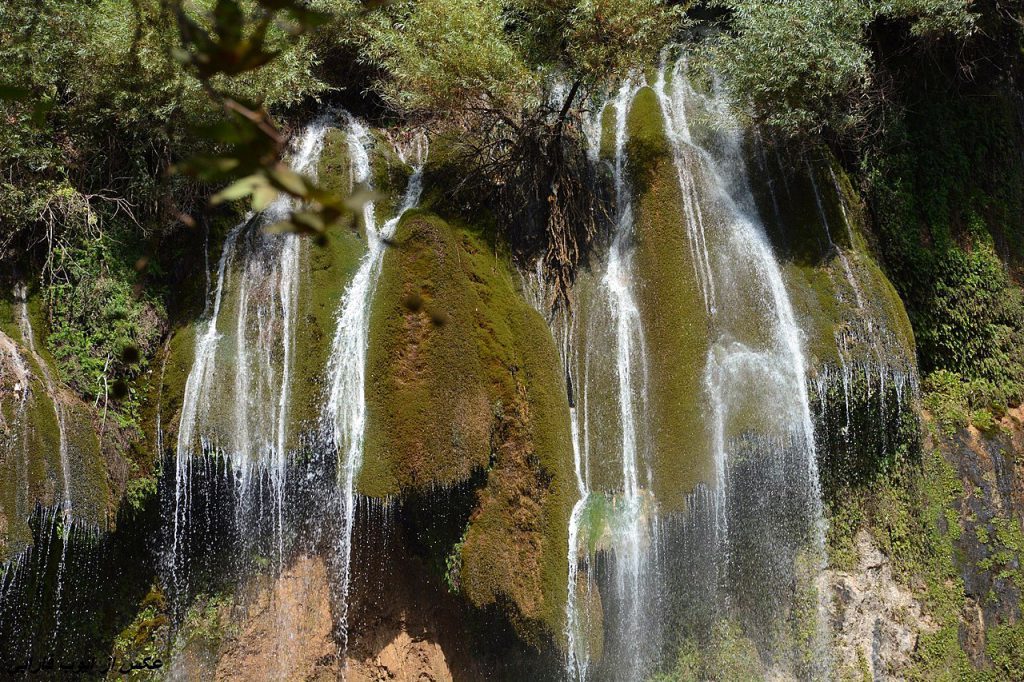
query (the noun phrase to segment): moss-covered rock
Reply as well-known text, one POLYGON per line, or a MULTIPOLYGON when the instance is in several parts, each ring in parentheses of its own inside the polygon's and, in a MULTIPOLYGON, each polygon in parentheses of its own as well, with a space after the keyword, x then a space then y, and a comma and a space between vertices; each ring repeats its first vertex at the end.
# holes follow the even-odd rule
POLYGON ((572 460, 567 401, 556 351, 546 323, 520 294, 508 266, 480 234, 418 210, 405 215, 394 236, 395 247, 387 252, 372 309, 366 388, 368 417, 364 460, 358 483, 360 493, 378 498, 454 486, 480 471, 487 471, 457 554, 459 588, 476 607, 499 606, 527 640, 538 641, 561 634, 566 592, 567 530, 572 501, 572 460))
MULTIPOLYGON (((295 332, 297 341, 294 358, 291 411, 292 433, 297 434, 309 430, 320 415, 324 391, 325 373, 335 329, 339 303, 366 249, 365 239, 360 236, 361 227, 355 216, 347 216, 328 228, 325 241, 319 243, 304 239, 301 248, 301 271, 300 290, 295 332)), ((350 191, 352 179, 347 139, 343 130, 333 129, 327 132, 317 174, 321 183, 330 190, 344 195, 350 191)))
POLYGON ((5 370, 0 377, 0 410, 2 414, 2 432, 0 436, 0 463, 3 473, 0 483, 0 532, 0 558, 7 559, 25 549, 33 541, 29 521, 35 504, 50 506, 59 501, 63 482, 59 455, 60 437, 55 412, 35 363, 29 360, 26 351, 6 334, 0 333, 0 362, 5 370))
POLYGON ((896 291, 875 260, 868 239, 866 209, 843 171, 832 158, 796 163, 782 161, 779 150, 752 149, 753 186, 760 213, 782 259, 787 288, 803 329, 812 371, 847 364, 889 365, 909 373, 916 364, 915 339, 907 313, 896 291))
POLYGON ((682 196, 669 142, 666 138, 658 98, 650 88, 643 88, 636 95, 627 119, 627 156, 635 199, 635 249, 632 260, 636 295, 647 352, 648 414, 653 458, 653 488, 659 503, 668 510, 680 508, 688 495, 700 481, 709 481, 712 474, 709 434, 704 413, 704 372, 709 341, 709 322, 684 221, 682 196))
MULTIPOLYGON (((495 412, 504 406, 490 403, 492 383, 500 386, 504 383, 502 358, 508 350, 491 338, 490 318, 479 321, 489 326, 478 330, 478 316, 489 317, 488 311, 481 313, 478 292, 460 262, 466 248, 467 265, 478 254, 482 245, 435 218, 411 212, 401 223, 394 238, 397 247, 386 254, 371 313, 366 390, 368 417, 365 454, 359 482, 360 492, 375 497, 387 497, 423 485, 450 486, 467 478, 473 470, 486 467, 490 457, 490 431, 495 412)), ((482 281, 478 285, 489 296, 493 290, 482 281)), ((483 271, 493 283, 493 272, 483 271)))
MULTIPOLYGON (((45 350, 45 324, 38 298, 31 296, 27 302, 8 300, 0 312, 0 389, 0 499, 0 558, 8 558, 27 548, 33 538, 28 523, 36 504, 48 507, 60 504, 65 496, 65 457, 67 461, 69 491, 74 517, 93 527, 105 527, 113 516, 117 502, 108 482, 120 459, 112 444, 108 457, 102 450, 98 434, 104 424, 101 413, 61 385, 52 357, 45 350), (32 338, 26 338, 26 330, 31 330, 32 338)), ((111 419, 110 434, 117 433, 118 425, 111 419)))

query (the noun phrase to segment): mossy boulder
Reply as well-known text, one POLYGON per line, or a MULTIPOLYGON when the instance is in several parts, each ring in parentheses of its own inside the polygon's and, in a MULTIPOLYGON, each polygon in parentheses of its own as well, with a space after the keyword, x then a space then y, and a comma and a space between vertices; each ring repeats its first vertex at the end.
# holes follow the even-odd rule
MULTIPOLYGON (((195 351, 196 323, 188 323, 172 330, 166 342, 160 358, 160 374, 151 400, 158 406, 160 415, 159 424, 163 449, 162 455, 174 453, 186 385, 193 364, 195 351)), ((154 415, 152 439, 156 444, 156 413, 154 409, 154 415)))
POLYGON ((485 473, 460 544, 445 551, 453 551, 459 589, 477 608, 498 607, 528 642, 561 637, 566 593, 568 520, 574 498, 568 404, 557 352, 545 321, 523 298, 510 268, 481 234, 467 227, 452 225, 424 211, 409 211, 398 225, 393 247, 386 254, 372 309, 366 389, 368 416, 364 460, 358 483, 360 493, 373 497, 392 497, 457 486, 479 472, 485 473))
POLYGON ((759 210, 781 258, 788 291, 804 332, 812 371, 852 364, 888 365, 909 373, 916 364, 915 339, 903 302, 875 260, 867 226, 866 209, 837 162, 825 153, 801 163, 782 159, 782 151, 759 148, 751 150, 752 183, 759 210))

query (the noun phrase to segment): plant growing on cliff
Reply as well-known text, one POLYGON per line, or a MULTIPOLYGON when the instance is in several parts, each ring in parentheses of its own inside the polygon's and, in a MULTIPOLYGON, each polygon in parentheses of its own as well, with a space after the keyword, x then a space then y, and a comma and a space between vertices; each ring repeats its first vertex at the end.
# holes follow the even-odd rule
POLYGON ((386 12, 369 16, 357 39, 364 59, 379 71, 374 88, 393 110, 444 135, 461 179, 452 192, 456 203, 468 208, 488 207, 503 232, 524 256, 542 255, 559 300, 565 301, 576 268, 596 230, 595 198, 589 184, 580 115, 593 95, 634 68, 652 62, 665 42, 684 26, 683 14, 662 0, 560 0, 551 3, 532 0, 427 0, 397 3, 386 12))

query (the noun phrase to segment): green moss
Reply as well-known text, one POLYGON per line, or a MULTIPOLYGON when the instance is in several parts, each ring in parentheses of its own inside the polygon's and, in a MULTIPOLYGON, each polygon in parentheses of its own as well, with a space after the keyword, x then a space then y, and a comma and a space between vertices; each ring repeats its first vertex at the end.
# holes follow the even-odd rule
POLYGON ((164 431, 164 442, 167 447, 172 448, 177 433, 186 385, 194 359, 196 335, 196 325, 187 324, 172 331, 168 344, 162 381, 161 398, 161 425, 164 431))
MULTIPOLYGON (((160 659, 165 667, 168 663, 169 643, 171 625, 167 600, 159 586, 154 584, 138 606, 138 611, 132 621, 115 637, 111 653, 120 667, 143 662, 148 656, 150 663, 160 659)), ((153 675, 151 672, 136 670, 119 678, 133 681, 151 679, 153 675)))
POLYGON ((946 436, 952 436, 960 429, 972 424, 987 434, 994 435, 999 431, 998 418, 1002 417, 1007 407, 1005 394, 989 380, 976 378, 966 378, 961 374, 945 370, 937 370, 926 377, 924 383, 924 406, 946 436))
POLYGON ((997 625, 989 629, 986 634, 986 654, 991 662, 992 668, 990 672, 989 679, 1015 680, 1024 679, 1024 623, 997 625))
POLYGON ((193 600, 186 613, 183 622, 176 632, 171 649, 170 658, 178 662, 195 677, 213 679, 225 640, 238 635, 240 625, 231 612, 236 605, 235 597, 226 593, 219 594, 200 594, 193 600))
POLYGON ((480 234, 466 227, 451 225, 424 211, 410 211, 403 217, 394 237, 395 246, 386 253, 372 307, 367 372, 367 426, 363 464, 358 482, 359 492, 377 498, 452 487, 471 479, 474 472, 487 471, 461 547, 458 574, 459 589, 479 608, 499 604, 525 639, 559 636, 564 609, 568 518, 571 511, 572 456, 568 428, 568 406, 556 351, 546 323, 521 296, 509 267, 480 234))
MULTIPOLYGON (((366 249, 365 240, 359 236, 355 216, 348 216, 328 229, 325 242, 320 244, 304 239, 301 248, 302 273, 296 331, 297 345, 295 353, 291 408, 292 435, 310 427, 321 414, 326 369, 336 324, 338 307, 366 249)), ((342 194, 349 192, 350 177, 348 148, 344 132, 333 128, 326 135, 318 172, 320 182, 342 194)))
POLYGON ((843 317, 843 306, 837 297, 833 280, 829 272, 811 265, 802 265, 792 261, 783 263, 783 272, 792 305, 800 320, 800 325, 805 335, 808 358, 811 367, 838 366, 842 363, 836 339, 841 328, 843 317))
POLYGON ((373 153, 371 157, 371 173, 373 186, 379 197, 375 206, 378 220, 382 221, 395 214, 400 203, 402 195, 407 185, 411 172, 410 166, 403 162, 396 151, 392 140, 376 129, 373 133, 374 142, 373 153))
POLYGON ((640 89, 629 112, 627 152, 634 193, 636 243, 633 262, 636 295, 647 352, 648 422, 652 431, 651 452, 655 453, 653 477, 656 498, 667 510, 681 509, 686 496, 701 481, 709 481, 712 474, 709 438, 702 407, 703 375, 709 340, 708 319, 693 263, 682 213, 682 198, 670 148, 664 132, 660 107, 654 92, 649 88, 640 89))
POLYGON ((601 123, 601 138, 599 142, 599 158, 610 161, 614 160, 616 148, 616 111, 614 105, 608 104, 600 111, 601 123))
MULTIPOLYGON (((99 415, 87 405, 77 400, 69 399, 64 406, 65 432, 67 441, 68 461, 71 477, 71 497, 73 501, 73 512, 76 517, 85 519, 101 527, 106 527, 108 519, 113 519, 119 500, 114 500, 107 480, 107 470, 98 435, 101 424, 99 415)), ((112 422, 106 424, 106 428, 115 428, 112 422)))
POLYGON ((1013 581, 1019 589, 1024 589, 1024 573, 1021 569, 1021 560, 1024 556, 1024 536, 1019 519, 995 517, 990 520, 991 532, 983 526, 977 526, 976 530, 979 534, 979 542, 982 542, 980 535, 984 533, 987 540, 991 540, 988 555, 977 563, 977 567, 994 575, 997 579, 1013 581))
MULTIPOLYGON (((486 326, 478 330, 477 317, 483 304, 461 263, 463 252, 470 268, 482 245, 466 233, 458 233, 438 219, 412 211, 401 221, 394 238, 397 247, 386 252, 372 307, 367 366, 367 402, 368 420, 364 460, 359 479, 359 491, 374 497, 387 497, 420 485, 449 486, 468 478, 473 469, 486 467, 490 452, 490 427, 499 397, 491 402, 492 384, 504 384, 502 357, 512 346, 490 337, 494 327, 491 320, 482 320, 486 326)), ((493 282, 492 268, 483 267, 480 272, 493 282)), ((480 281, 487 295, 500 292, 480 281)))
POLYGON ((916 362, 916 339, 909 316, 901 298, 890 280, 885 275, 876 261, 865 251, 859 251, 856 257, 856 261, 861 271, 865 273, 861 281, 866 281, 866 295, 872 304, 880 307, 877 318, 886 324, 886 330, 896 335, 896 342, 904 353, 903 359, 912 364, 916 362))

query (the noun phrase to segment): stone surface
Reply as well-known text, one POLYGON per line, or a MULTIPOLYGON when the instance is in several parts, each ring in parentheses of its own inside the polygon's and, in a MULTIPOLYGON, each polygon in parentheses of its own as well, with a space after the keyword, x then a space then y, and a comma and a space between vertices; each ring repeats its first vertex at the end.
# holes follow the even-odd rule
POLYGON ((331 613, 330 586, 325 562, 321 558, 301 557, 268 587, 256 590, 254 599, 246 608, 236 634, 223 641, 215 675, 217 680, 248 680, 265 679, 269 676, 281 680, 333 680, 338 678, 339 666, 332 634, 333 621, 331 613))
POLYGON ((934 631, 934 626, 910 591, 895 580, 890 562, 873 544, 867 532, 861 530, 855 541, 858 557, 857 568, 852 571, 826 571, 825 580, 831 600, 829 606, 832 629, 835 634, 836 669, 839 679, 859 679, 866 673, 871 680, 901 680, 901 673, 911 662, 920 631, 934 631))

